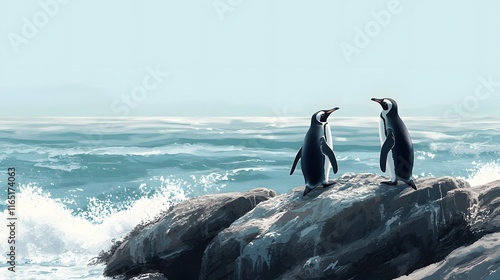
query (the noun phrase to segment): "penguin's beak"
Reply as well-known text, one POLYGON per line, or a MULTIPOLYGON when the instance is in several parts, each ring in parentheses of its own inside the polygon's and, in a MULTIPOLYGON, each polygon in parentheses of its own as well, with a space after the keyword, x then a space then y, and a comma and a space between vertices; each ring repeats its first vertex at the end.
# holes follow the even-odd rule
POLYGON ((385 100, 383 99, 372 98, 371 100, 378 103, 382 106, 383 110, 387 110, 388 108, 387 104, 383 102, 385 100))
POLYGON ((329 110, 328 109, 325 113, 328 115, 329 115, 335 111, 339 109, 339 107, 334 107, 336 108, 333 108, 329 110))
POLYGON ((339 109, 339 107, 336 107, 329 110, 325 110, 324 112, 326 113, 322 116, 322 120, 320 121, 325 122, 326 122, 330 114, 339 109))

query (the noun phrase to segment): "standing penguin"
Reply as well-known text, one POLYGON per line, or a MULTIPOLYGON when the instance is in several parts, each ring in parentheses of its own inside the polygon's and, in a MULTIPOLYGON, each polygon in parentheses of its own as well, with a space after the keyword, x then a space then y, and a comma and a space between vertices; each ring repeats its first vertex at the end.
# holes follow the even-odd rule
POLYGON ((412 173, 414 161, 414 156, 412 140, 405 125, 398 114, 398 109, 396 101, 390 98, 381 98, 383 99, 372 98, 371 100, 380 104, 383 110, 380 115, 380 124, 379 131, 381 144, 380 161, 381 172, 385 172, 387 166, 390 176, 391 181, 385 181, 381 183, 392 185, 396 185, 398 180, 401 180, 416 190, 416 185, 412 177, 412 173))
POLYGON ((301 160, 301 167, 306 186, 303 195, 304 196, 317 186, 321 185, 325 187, 332 185, 334 182, 329 181, 329 175, 330 167, 333 166, 334 173, 338 173, 338 167, 332 144, 331 132, 327 120, 331 113, 339 109, 338 107, 332 109, 319 111, 312 116, 311 120, 311 124, 309 129, 305 136, 303 145, 296 155, 290 173, 292 175, 300 158, 301 160))

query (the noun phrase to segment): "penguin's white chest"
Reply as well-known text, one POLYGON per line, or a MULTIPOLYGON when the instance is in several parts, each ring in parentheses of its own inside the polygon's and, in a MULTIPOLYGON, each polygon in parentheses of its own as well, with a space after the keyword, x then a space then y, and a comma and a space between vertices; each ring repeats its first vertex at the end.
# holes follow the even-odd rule
MULTIPOLYGON (((395 168, 392 150, 388 153, 386 165, 386 170, 388 170, 392 182, 396 180, 395 168)), ((384 143, 387 137, 386 136, 386 129, 384 124, 384 120, 381 116, 379 123, 379 135, 381 144, 381 148, 384 143)))

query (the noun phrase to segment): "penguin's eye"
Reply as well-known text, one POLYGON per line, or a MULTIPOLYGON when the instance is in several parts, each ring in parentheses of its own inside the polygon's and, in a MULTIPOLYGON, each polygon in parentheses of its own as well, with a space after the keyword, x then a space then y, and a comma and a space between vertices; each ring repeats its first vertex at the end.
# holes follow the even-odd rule
POLYGON ((383 102, 384 104, 383 109, 386 110, 390 110, 392 107, 392 103, 388 100, 384 100, 383 102))
POLYGON ((317 121, 321 123, 321 117, 326 113, 322 112, 319 112, 316 116, 317 121))

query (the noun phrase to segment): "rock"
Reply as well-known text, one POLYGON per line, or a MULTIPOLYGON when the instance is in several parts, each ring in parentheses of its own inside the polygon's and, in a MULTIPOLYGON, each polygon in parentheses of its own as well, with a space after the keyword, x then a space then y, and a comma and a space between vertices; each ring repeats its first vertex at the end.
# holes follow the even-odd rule
POLYGON ((423 279, 433 279, 437 280, 446 279, 474 279, 495 280, 500 279, 500 233, 493 233, 483 237, 471 245, 462 247, 453 251, 443 260, 439 262, 418 270, 408 275, 396 279, 400 280, 423 279))
POLYGON ((500 180, 473 188, 465 181, 449 177, 418 179, 416 191, 402 183, 395 186, 379 185, 383 178, 374 174, 346 174, 335 180, 336 184, 328 188, 318 188, 302 198, 303 186, 279 197, 271 190, 259 189, 250 192, 201 196, 176 205, 158 218, 136 228, 121 242, 116 242, 112 251, 99 259, 107 260, 105 276, 122 275, 128 278, 139 275, 140 279, 229 279, 395 279, 448 279, 457 278, 480 279, 499 279, 500 249, 500 180))
POLYGON ((134 277, 129 280, 169 280, 162 275, 164 274, 158 273, 145 273, 147 274, 142 274, 139 276, 134 277))
POLYGON ((478 279, 493 280, 500 279, 500 181, 494 181, 479 187, 475 187, 469 190, 475 203, 468 210, 465 215, 470 222, 470 229, 477 238, 482 237, 471 245, 466 245, 455 250, 439 262, 431 264, 412 273, 408 276, 399 277, 398 280, 421 279, 478 279))
POLYGON ((491 233, 500 231, 500 180, 477 187, 472 188, 474 192, 478 193, 476 200, 477 204, 467 213, 473 217, 472 230, 479 232, 487 232, 491 233))
POLYGON ((454 250, 466 244, 470 244, 482 237, 486 231, 498 229, 498 184, 472 190, 467 182, 449 177, 420 179, 417 183, 419 189, 415 191, 403 183, 396 186, 380 185, 381 177, 373 174, 346 174, 336 180, 336 184, 328 189, 319 188, 302 198, 302 187, 262 203, 221 232, 210 243, 204 252, 199 279, 392 279, 441 260, 454 250), (496 218, 481 218, 481 214, 488 215, 494 213, 496 218))
POLYGON ((170 279, 197 279, 199 274, 202 255, 208 243, 222 230, 260 203, 276 196, 276 192, 266 189, 257 189, 244 193, 229 193, 208 195, 197 197, 174 206, 157 219, 134 230, 113 253, 106 265, 104 273, 107 276, 125 275, 127 277, 135 276, 148 272, 155 271, 170 279))

